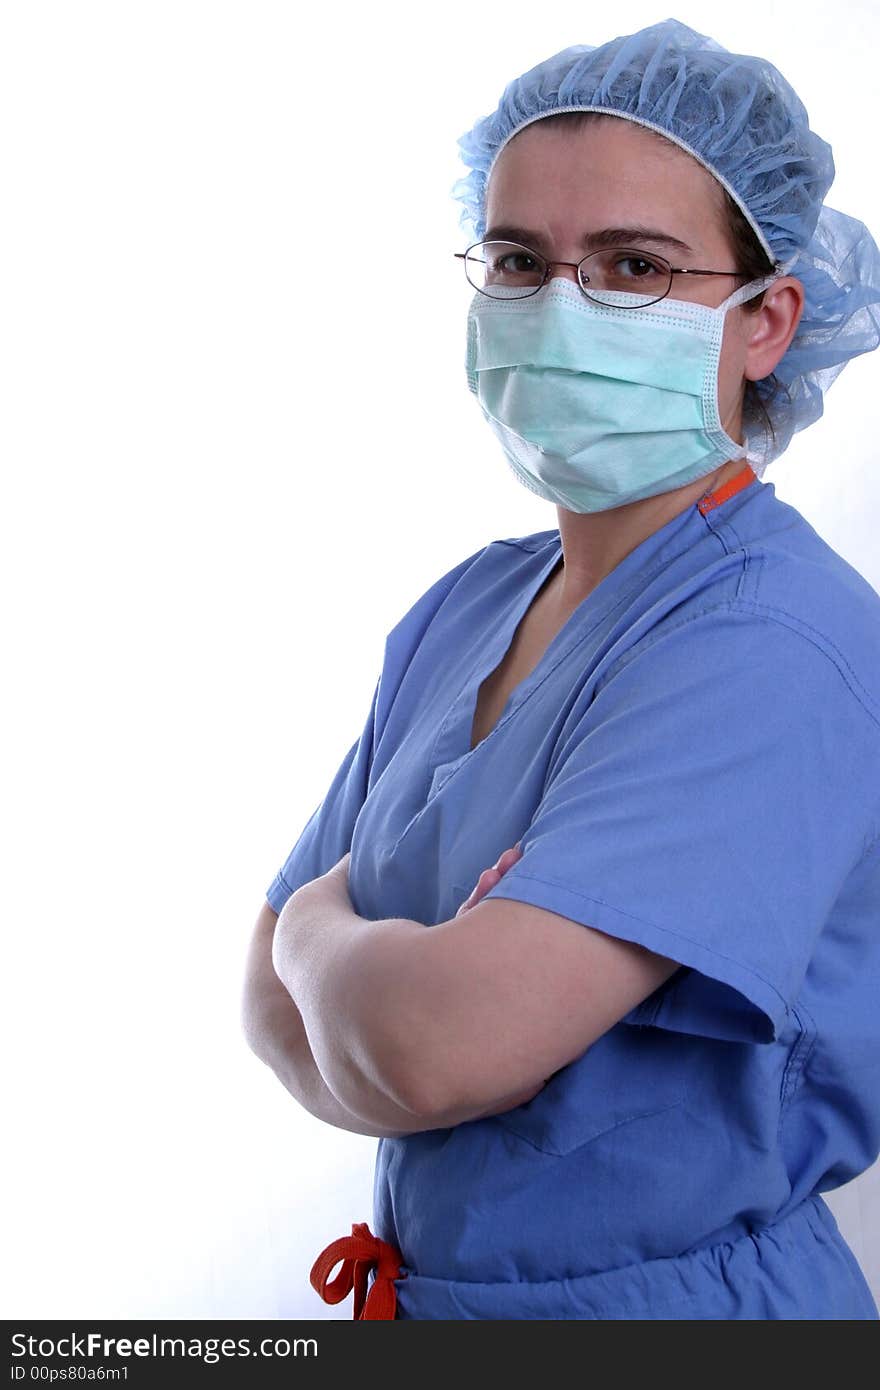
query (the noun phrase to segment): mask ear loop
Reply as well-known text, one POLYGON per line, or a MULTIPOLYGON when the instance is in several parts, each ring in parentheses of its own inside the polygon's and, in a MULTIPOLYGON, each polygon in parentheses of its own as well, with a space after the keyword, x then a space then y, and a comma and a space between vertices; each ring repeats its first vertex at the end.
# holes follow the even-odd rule
POLYGON ((719 311, 725 311, 755 297, 788 272, 785 267, 781 267, 758 279, 749 282, 735 291, 718 306, 719 311))
MULTIPOLYGON (((728 308, 733 307, 756 296, 780 278, 790 273, 799 256, 796 252, 771 273, 740 288, 719 306, 722 311, 726 312, 728 308)), ((763 455, 760 449, 746 447, 744 455, 745 459, 761 477, 763 455)))

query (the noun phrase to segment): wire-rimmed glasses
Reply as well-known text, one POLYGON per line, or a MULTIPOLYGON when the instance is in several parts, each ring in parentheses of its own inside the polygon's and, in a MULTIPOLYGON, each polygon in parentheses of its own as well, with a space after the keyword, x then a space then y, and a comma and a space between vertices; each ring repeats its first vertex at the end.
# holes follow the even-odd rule
POLYGON ((478 291, 492 298, 523 298, 537 293, 547 281, 554 266, 576 268, 580 287, 586 296, 597 303, 626 308, 636 308, 655 303, 668 295, 676 274, 744 276, 744 272, 675 268, 660 255, 633 248, 607 248, 590 253, 577 263, 551 261, 524 245, 508 241, 488 240, 473 244, 463 253, 452 253, 463 261, 467 280, 478 291))

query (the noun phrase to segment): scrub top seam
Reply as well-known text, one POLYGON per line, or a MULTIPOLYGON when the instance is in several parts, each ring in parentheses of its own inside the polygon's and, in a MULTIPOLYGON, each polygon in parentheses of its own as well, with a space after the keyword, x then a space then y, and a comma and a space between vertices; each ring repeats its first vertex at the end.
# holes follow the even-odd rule
POLYGON ((291 887, 287 882, 282 872, 278 871, 276 875, 276 881, 287 890, 288 894, 292 895, 294 890, 291 887))
MULTIPOLYGON (((493 1288, 506 1285, 516 1287, 524 1284, 530 1287, 551 1287, 609 1275, 618 1276, 628 1270, 643 1270, 646 1265, 671 1266, 687 1260, 697 1263, 701 1254, 706 1251, 714 1253, 739 1245, 745 1249, 745 1242, 752 1242, 765 1233, 773 1232, 774 1228, 793 1213, 789 1212, 781 1218, 778 1213, 756 1226, 717 1242, 688 1249, 675 1256, 654 1256, 646 1261, 632 1261, 628 1264, 613 1266, 582 1275, 564 1276, 548 1279, 494 1280, 479 1280, 421 1273, 412 1265, 401 1263, 400 1270, 420 1281, 467 1286, 493 1288)), ((664 1307, 690 1303, 700 1296, 699 1290, 664 1299, 658 1303, 651 1299, 651 1307, 664 1307)), ((814 1193, 804 1198, 792 1211, 803 1210, 808 1204, 815 1206, 822 1196, 814 1193)))
POLYGON ((784 1069, 779 1103, 780 1109, 777 1131, 777 1141, 781 1138, 792 1102, 800 1087, 807 1064, 817 1042, 818 1030, 815 1019, 799 997, 793 1002, 791 1011, 798 1020, 800 1032, 793 1045, 784 1069))
MULTIPOLYGON (((767 558, 763 549, 756 550, 739 535, 733 519, 739 512, 739 506, 735 509, 731 518, 725 518, 723 508, 738 496, 743 496, 745 504, 756 480, 761 490, 767 487, 760 479, 756 479, 740 493, 726 499, 719 507, 700 514, 706 524, 716 535, 729 556, 740 550, 743 557, 743 570, 735 597, 746 603, 750 602, 760 606, 758 596, 767 558), (731 544, 730 536, 736 543, 731 544), (751 598, 746 590, 751 590, 751 598)), ((871 714, 872 718, 880 725, 880 716, 871 714)), ((867 701, 874 703, 869 692, 865 691, 867 701)), ((863 689, 857 677, 852 672, 854 681, 863 689)), ((832 649, 834 644, 828 639, 823 639, 832 649)), ((795 623, 801 621, 788 614, 795 623)), ((847 666, 843 654, 837 653, 847 666)))
POLYGON ((528 544, 532 537, 498 539, 495 543, 502 545, 511 545, 530 554, 536 554, 547 545, 561 543, 560 531, 551 529, 542 533, 534 533, 534 544, 528 544), (538 540, 537 536, 544 536, 543 540, 538 540))
POLYGON ((749 965, 735 958, 726 955, 703 942, 624 909, 604 899, 588 895, 566 883, 553 879, 532 874, 514 865, 496 886, 486 896, 487 900, 496 897, 515 896, 501 891, 506 887, 513 887, 520 878, 543 884, 549 888, 559 888, 583 901, 593 903, 650 927, 663 935, 686 942, 711 956, 732 966, 762 983, 780 1000, 786 1014, 790 1013, 790 1006, 779 988, 749 965))
POLYGON ((727 498, 715 508, 705 512, 697 508, 708 529, 716 536, 728 556, 741 552, 743 559, 743 567, 736 593, 736 599, 746 599, 748 587, 756 598, 758 593, 765 560, 764 552, 753 550, 737 531, 733 519, 742 507, 747 505, 752 493, 755 498, 767 487, 756 476, 747 487, 727 498), (735 507, 730 517, 725 514, 725 506, 738 498, 742 500, 740 506, 735 507))
MULTIPOLYGON (((736 546, 743 554, 743 568, 736 594, 736 598, 743 601, 757 601, 766 556, 762 550, 755 551, 740 536, 732 522, 730 520, 721 523, 736 540, 736 546), (751 600, 746 591, 750 586, 751 592, 751 600)), ((726 546, 726 541, 719 534, 719 538, 726 546)))
POLYGON ((865 860, 880 847, 880 830, 879 828, 868 842, 861 856, 857 863, 856 867, 860 867, 865 860))
POLYGON ((760 603, 754 599, 733 599, 730 605, 740 604, 747 611, 753 611, 755 615, 767 621, 774 621, 789 628, 817 648, 836 668, 855 699, 875 726, 880 730, 880 704, 876 713, 868 706, 875 704, 872 695, 863 685, 843 654, 828 637, 801 619, 783 609, 760 603))
POLYGON ((596 695, 614 675, 666 637, 697 621, 712 616, 725 609, 733 615, 752 616, 769 623, 774 622, 788 629, 816 648, 834 667, 860 707, 880 732, 880 705, 876 715, 866 702, 874 703, 871 694, 862 684, 844 656, 824 634, 785 610, 744 598, 734 597, 719 602, 670 625, 660 625, 652 630, 651 634, 621 655, 605 674, 596 686, 596 695))

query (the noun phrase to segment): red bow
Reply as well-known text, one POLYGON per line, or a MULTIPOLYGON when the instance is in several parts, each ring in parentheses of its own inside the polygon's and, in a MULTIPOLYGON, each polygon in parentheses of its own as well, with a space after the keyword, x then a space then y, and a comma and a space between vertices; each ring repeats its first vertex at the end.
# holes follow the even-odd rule
POLYGON ((351 1236, 341 1237, 326 1247, 315 1261, 310 1272, 310 1282, 325 1302, 333 1304, 340 1302, 354 1287, 354 1303, 353 1318, 358 1320, 375 1319, 392 1320, 396 1318, 397 1292, 392 1281, 400 1276, 401 1254, 395 1247, 372 1234, 367 1223, 353 1223, 351 1236), (367 1294, 367 1284, 369 1271, 376 1265, 376 1278, 367 1294), (340 1260, 343 1266, 336 1279, 329 1281, 329 1274, 340 1260))

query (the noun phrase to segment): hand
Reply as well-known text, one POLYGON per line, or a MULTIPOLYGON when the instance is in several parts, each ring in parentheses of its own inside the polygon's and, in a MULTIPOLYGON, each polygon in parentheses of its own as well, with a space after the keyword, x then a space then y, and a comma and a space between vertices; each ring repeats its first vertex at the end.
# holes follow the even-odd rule
POLYGON ((461 915, 474 906, 498 883, 503 875, 523 855, 518 842, 516 845, 504 851, 494 866, 482 872, 474 889, 468 898, 462 903, 455 916, 461 915))

